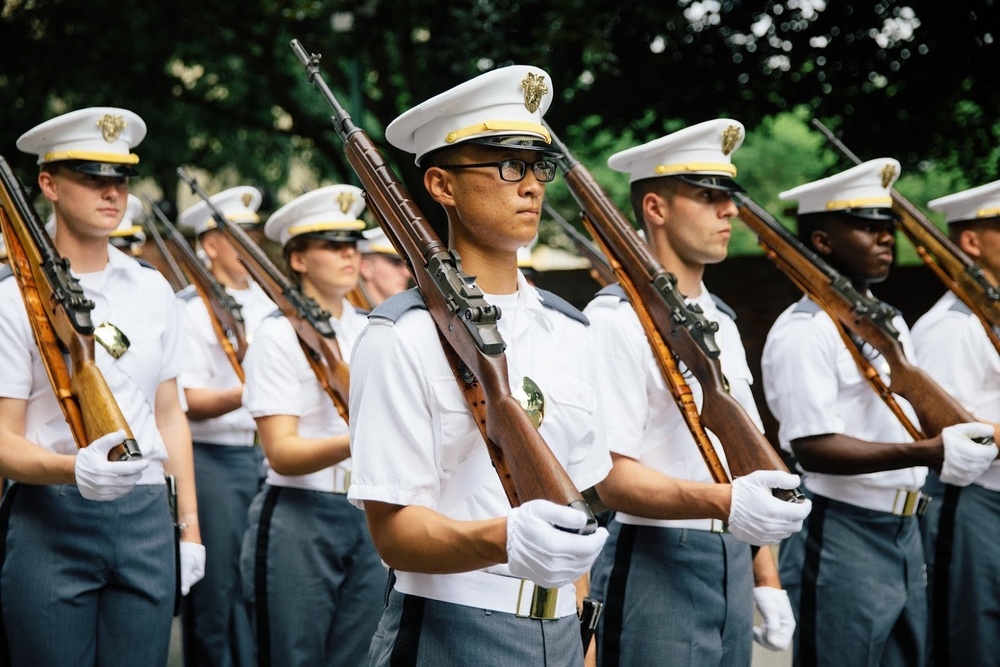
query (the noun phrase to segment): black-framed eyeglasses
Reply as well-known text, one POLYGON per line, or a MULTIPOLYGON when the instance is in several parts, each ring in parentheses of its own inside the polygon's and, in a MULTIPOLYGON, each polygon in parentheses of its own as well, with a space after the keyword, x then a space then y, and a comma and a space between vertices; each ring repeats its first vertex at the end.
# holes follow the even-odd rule
MULTIPOLYGON (((461 169, 491 167, 497 167, 501 180, 509 182, 519 182, 525 177, 529 163, 520 159, 507 159, 496 162, 454 165, 438 165, 443 169, 461 169)), ((553 160, 543 159, 529 164, 537 180, 544 183, 550 182, 555 179, 557 165, 553 160)))

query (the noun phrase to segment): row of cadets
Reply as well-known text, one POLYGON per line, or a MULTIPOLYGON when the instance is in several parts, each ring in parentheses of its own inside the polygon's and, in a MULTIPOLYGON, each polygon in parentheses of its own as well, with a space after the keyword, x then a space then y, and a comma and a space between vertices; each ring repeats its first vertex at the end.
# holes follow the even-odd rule
MULTIPOLYGON (((263 457, 256 438, 256 426, 250 413, 242 406, 243 385, 222 348, 210 321, 208 309, 192 285, 178 292, 182 315, 180 325, 188 344, 179 382, 184 394, 194 446, 195 472, 201 532, 207 551, 205 578, 192 588, 183 605, 183 642, 186 667, 252 664, 254 646, 251 625, 240 595, 239 558, 247 511, 261 484, 263 457)), ((177 227, 192 231, 214 277, 241 307, 246 339, 250 341, 260 324, 277 307, 251 278, 226 233, 218 227, 208 203, 201 200, 181 213, 177 221, 177 227)), ((257 212, 263 196, 255 187, 239 186, 213 195, 208 200, 230 221, 249 231, 261 225, 257 212)))
MULTIPOLYGON (((929 629, 930 661, 931 665, 987 664, 1000 656, 1000 587, 1000 560, 997 556, 1000 539, 1000 461, 995 460, 971 485, 943 484, 933 470, 924 489, 934 497, 933 510, 923 517, 925 560, 928 566, 929 629)), ((915 323, 912 331, 917 360, 924 369, 977 418, 990 422, 994 429, 994 439, 1000 438, 1000 358, 981 321, 953 292, 948 291, 915 323)), ((1000 289, 1000 180, 930 201, 928 207, 943 214, 951 241, 982 269, 986 282, 995 289, 1000 289)))
POLYGON ((361 253, 360 278, 366 287, 374 307, 394 295, 406 290, 411 286, 412 278, 406 262, 398 253, 381 227, 374 227, 363 231, 364 239, 358 244, 361 253))
MULTIPOLYGON (((781 588, 772 549, 762 548, 752 555, 751 545, 773 545, 801 528, 811 503, 790 503, 773 497, 773 489, 795 489, 800 477, 781 471, 757 471, 726 484, 714 482, 664 379, 636 313, 619 284, 602 289, 584 311, 591 320, 598 362, 599 401, 613 417, 605 423, 615 467, 597 489, 604 504, 615 511, 608 543, 594 567, 593 586, 605 607, 598 633, 598 658, 601 665, 653 664, 666 655, 676 656, 679 665, 749 665, 754 638, 775 651, 790 644, 794 621, 788 597, 781 588), (755 631, 753 625, 755 602, 763 617, 763 625, 755 631)), ((703 281, 705 266, 725 260, 736 208, 730 194, 740 191, 731 157, 744 140, 744 127, 733 119, 718 119, 700 123, 610 156, 608 166, 629 176, 632 207, 653 256, 678 279, 677 289, 720 328, 715 336, 730 391, 763 433, 763 426, 750 388, 752 379, 733 310, 709 292, 703 281)), ((700 408, 703 390, 689 372, 685 377, 700 408)), ((708 436, 725 467, 726 455, 714 434, 708 436)))
POLYGON ((181 536, 181 588, 187 590, 200 576, 206 554, 198 530, 191 438, 176 386, 184 344, 178 329, 178 304, 166 279, 108 243, 125 214, 130 181, 140 158, 130 151, 146 136, 145 121, 128 109, 97 107, 70 112, 48 120, 25 133, 16 141, 19 150, 38 156, 38 188, 55 210, 54 245, 93 304, 92 320, 106 335, 96 337, 95 360, 141 448, 142 458, 110 462, 107 453, 125 437, 123 432, 108 433, 78 450, 46 375, 15 279, 0 280, 0 443, 0 475, 11 482, 2 505, 2 650, 12 664, 77 665, 117 664, 164 665, 168 655, 177 580, 174 525, 169 509, 165 472, 176 476, 180 522, 191 522, 181 536))
MULTIPOLYGON (((874 664, 891 665, 921 665, 926 663, 927 606, 923 548, 916 514, 923 505, 918 499, 929 465, 940 464, 942 481, 957 486, 967 486, 982 473, 996 456, 997 446, 977 444, 972 438, 993 434, 993 426, 978 423, 958 424, 914 443, 898 419, 864 379, 830 316, 806 295, 779 315, 769 332, 763 349, 762 372, 766 402, 779 423, 778 439, 805 470, 804 485, 812 493, 813 507, 803 532, 793 537, 801 548, 779 549, 782 571, 796 572, 801 579, 795 640, 795 664, 820 665, 874 664)), ((890 191, 901 170, 897 160, 882 157, 779 194, 782 199, 797 201, 797 237, 864 293, 888 276, 894 255, 896 221, 890 191)), ((890 382, 888 363, 870 345, 861 348, 888 386, 890 382)), ((893 321, 907 356, 915 359, 909 329, 898 314, 893 321)), ((910 405, 900 396, 895 399, 914 423, 918 423, 910 405)))
MULTIPOLYGON (((378 619, 387 576, 365 524, 365 515, 349 504, 346 494, 351 483, 351 453, 348 441, 348 427, 311 369, 291 322, 278 311, 259 326, 243 362, 247 379, 242 403, 256 421, 267 464, 266 481, 250 507, 239 561, 243 590, 254 620, 258 664, 331 665, 363 665, 378 619)), ((275 211, 265 223, 265 236, 281 245, 290 276, 304 294, 328 312, 343 359, 350 364, 354 344, 366 322, 365 314, 354 309, 345 297, 358 283, 360 256, 357 247, 365 224, 360 218, 365 206, 361 189, 348 185, 332 185, 304 194, 275 211)))

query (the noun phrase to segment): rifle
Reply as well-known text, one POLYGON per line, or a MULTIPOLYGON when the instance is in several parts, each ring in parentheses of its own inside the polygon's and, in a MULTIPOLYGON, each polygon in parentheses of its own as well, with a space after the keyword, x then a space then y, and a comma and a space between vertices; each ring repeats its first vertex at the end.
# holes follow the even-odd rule
MULTIPOLYGON (((562 153, 556 160, 563 172, 570 190, 583 212, 584 224, 612 266, 642 325, 662 373, 714 480, 723 484, 729 480, 714 448, 704 431, 705 426, 715 434, 723 446, 732 476, 739 477, 757 470, 788 470, 781 458, 740 403, 729 394, 719 359, 720 351, 713 336, 719 324, 707 320, 699 307, 688 305, 676 287, 676 277, 666 271, 586 168, 576 160, 555 133, 547 126, 554 146, 562 153), (674 355, 688 367, 703 388, 703 406, 699 415, 689 387, 678 369, 674 355)), ((805 498, 799 490, 774 489, 776 497, 795 502, 805 498)))
MULTIPOLYGON (((930 434, 938 434, 944 427, 977 420, 925 372, 912 364, 906 357, 897 330, 892 321, 897 311, 888 305, 862 294, 843 276, 795 237, 768 212, 744 193, 734 193, 733 198, 739 208, 739 217, 757 234, 760 244, 771 259, 800 289, 824 309, 834 321, 881 353, 890 367, 891 382, 884 389, 903 397, 912 405, 923 428, 930 434)), ((863 367, 863 372, 870 382, 878 378, 877 373, 872 378, 863 367)), ((848 342, 848 349, 856 353, 856 346, 848 342)))
POLYGON ((351 290, 346 296, 349 302, 356 308, 367 311, 371 311, 375 305, 367 286, 363 278, 359 278, 357 287, 351 290))
POLYGON ((557 223, 573 244, 578 254, 590 261, 597 282, 602 287, 615 283, 617 278, 607 259, 595 245, 581 233, 547 202, 543 202, 543 208, 557 223))
POLYGON ((219 229, 223 231, 238 251, 241 263, 277 306, 293 326, 310 366, 322 388, 332 399, 341 418, 348 422, 349 369, 342 355, 330 320, 330 314, 288 280, 246 232, 228 219, 210 199, 195 179, 188 175, 181 167, 176 172, 190 187, 192 191, 206 202, 219 229))
MULTIPOLYGON (((945 286, 967 305, 982 323, 993 346, 1000 354, 1000 340, 994 327, 1000 327, 1000 291, 988 282, 981 267, 959 248, 913 204, 895 189, 891 189, 893 209, 898 215, 901 229, 914 246, 919 256, 945 286)), ((834 135, 822 122, 815 118, 810 121, 841 153, 855 164, 861 164, 862 160, 834 135)))
POLYGON ((366 133, 355 124, 328 87, 319 72, 319 55, 309 55, 295 38, 289 44, 306 70, 309 79, 321 92, 336 114, 331 117, 337 133, 344 142, 347 159, 359 178, 369 202, 369 209, 401 256, 406 258, 440 335, 443 347, 483 434, 490 455, 511 505, 542 498, 579 509, 587 516, 587 525, 579 532, 592 533, 598 528, 596 518, 510 389, 504 342, 497 327, 498 309, 487 302, 473 278, 461 272, 459 256, 443 244, 366 133))
POLYGON ((59 256, 37 213, 29 201, 20 182, 4 158, 0 155, 0 228, 7 246, 9 261, 23 298, 38 350, 51 385, 78 447, 82 448, 102 436, 117 430, 125 431, 126 438, 109 452, 109 461, 137 459, 142 455, 118 404, 95 360, 95 328, 91 319, 94 303, 86 297, 78 281, 71 274, 68 260, 59 256), (68 363, 63 353, 68 353, 68 363))
MULTIPOLYGON (((245 382, 245 375, 241 363, 245 355, 248 345, 245 334, 245 325, 240 305, 227 291, 196 255, 184 236, 152 199, 146 194, 145 199, 168 233, 168 256, 180 261, 186 274, 205 305, 211 325, 222 349, 241 383, 245 382), (236 341, 235 348, 232 340, 236 341)), ((154 231, 154 239, 159 237, 159 231, 154 231)))
MULTIPOLYGON (((179 292, 190 284, 187 278, 174 257, 169 251, 163 238, 156 226, 155 222, 147 217, 142 224, 147 230, 164 262, 169 271, 163 275, 168 281, 175 292, 179 292)), ((152 203, 148 196, 145 200, 152 203)))

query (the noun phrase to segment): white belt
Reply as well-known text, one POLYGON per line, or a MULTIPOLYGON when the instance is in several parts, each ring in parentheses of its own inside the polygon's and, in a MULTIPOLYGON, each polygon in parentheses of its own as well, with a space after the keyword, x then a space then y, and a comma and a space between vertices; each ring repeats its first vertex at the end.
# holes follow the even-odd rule
POLYGON ((812 479, 813 484, 807 484, 811 491, 835 500, 859 507, 905 517, 909 517, 922 512, 927 502, 921 503, 923 495, 919 490, 899 489, 881 489, 866 487, 858 485, 844 485, 827 488, 827 484, 815 484, 819 480, 812 479))
POLYGON ((345 467, 336 466, 304 475, 280 475, 272 469, 268 470, 266 481, 269 485, 343 495, 347 494, 351 479, 351 470, 345 467))
POLYGON ((726 523, 717 519, 700 519, 668 520, 654 519, 617 512, 614 516, 615 520, 623 524, 686 529, 720 533, 727 531, 726 523))
POLYGON ((442 575, 415 573, 396 571, 395 589, 402 593, 459 605, 513 614, 517 616, 548 620, 576 615, 576 595, 575 586, 570 584, 559 589, 548 589, 538 586, 527 580, 479 571, 442 575))

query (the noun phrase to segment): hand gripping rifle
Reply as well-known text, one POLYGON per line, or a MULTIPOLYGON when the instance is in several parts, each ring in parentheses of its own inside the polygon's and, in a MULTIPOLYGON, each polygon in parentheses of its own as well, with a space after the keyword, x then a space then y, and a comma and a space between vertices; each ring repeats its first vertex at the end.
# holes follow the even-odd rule
MULTIPOLYGON (((787 471, 785 464, 740 403, 731 396, 719 362, 720 351, 713 336, 719 325, 707 320, 699 307, 688 305, 676 287, 676 277, 666 271, 586 168, 573 158, 567 147, 546 124, 554 145, 562 154, 557 161, 563 171, 570 190, 583 212, 584 225, 608 259, 620 284, 639 318, 661 371, 715 481, 725 483, 730 480, 703 428, 711 430, 722 444, 732 476, 739 477, 761 469, 787 471), (683 362, 698 380, 703 390, 703 407, 699 415, 690 389, 678 368, 677 359, 683 362)), ((798 502, 804 497, 799 490, 775 489, 774 496, 798 502)))
POLYGON ((557 223, 573 244, 578 254, 590 262, 597 281, 601 287, 617 282, 617 278, 610 264, 599 248, 582 234, 578 230, 547 202, 543 202, 543 208, 557 223))
POLYGON ((356 125, 334 96, 319 73, 319 55, 309 55, 297 40, 291 40, 291 47, 306 70, 309 79, 322 93, 335 112, 332 118, 336 131, 344 142, 347 158, 362 183, 372 213, 401 256, 407 259, 413 276, 439 332, 444 349, 486 442, 489 453, 512 506, 541 498, 576 508, 587 515, 587 525, 579 532, 590 533, 597 529, 596 518, 510 389, 504 342, 497 327, 498 309, 487 302, 473 278, 461 272, 459 256, 443 244, 366 133, 356 125))
MULTIPOLYGON (((863 374, 906 427, 909 421, 895 403, 891 393, 899 394, 911 404, 927 434, 935 435, 948 426, 977 420, 929 376, 906 358, 897 330, 891 321, 897 313, 893 308, 871 297, 861 294, 848 280, 802 243, 764 209, 744 193, 735 193, 733 197, 739 208, 739 216, 756 234, 767 255, 800 289, 822 307, 841 328, 843 337, 849 331, 882 354, 890 368, 891 382, 886 386, 871 366, 860 354, 855 343, 848 337, 845 342, 859 364, 863 374)), ((914 438, 922 436, 911 424, 908 428, 914 438)))
POLYGON ((117 402, 95 360, 95 328, 90 317, 95 304, 86 297, 79 283, 71 274, 68 260, 60 257, 35 210, 28 200, 23 187, 4 158, 0 157, 0 229, 6 243, 11 267, 24 301, 39 353, 51 385, 78 447, 82 448, 104 435, 121 429, 126 435, 124 441, 109 452, 109 460, 114 461, 138 458, 142 455, 117 402), (69 364, 63 354, 68 352, 69 364))
MULTIPOLYGON (((896 190, 892 189, 893 210, 898 214, 901 229, 914 246, 919 256, 945 286, 967 305, 982 323, 993 346, 1000 354, 1000 336, 996 333, 1000 325, 1000 291, 987 282, 982 268, 959 248, 928 219, 926 215, 896 190)), ((855 164, 861 164, 861 160, 821 122, 814 118, 811 122, 842 154, 855 164)))
MULTIPOLYGON (((222 349, 241 383, 246 380, 241 363, 245 355, 248 344, 245 333, 245 325, 240 304, 233 298, 194 252, 184 236, 159 207, 149 196, 144 196, 153 212, 163 225, 168 234, 165 244, 169 244, 167 251, 168 255, 179 261, 185 273, 206 307, 211 325, 222 349)), ((158 230, 151 232, 156 240, 160 236, 158 230)), ((155 225, 148 226, 155 230, 155 225)))
POLYGON ((240 260, 252 277, 278 307, 293 326, 310 366, 324 391, 331 397, 341 418, 348 422, 349 368, 342 355, 333 328, 329 321, 331 315, 319 306, 314 300, 304 295, 297 286, 287 279, 246 232, 228 219, 210 199, 197 182, 182 169, 178 168, 177 173, 191 187, 192 191, 207 203, 218 229, 222 230, 237 250, 240 260))

